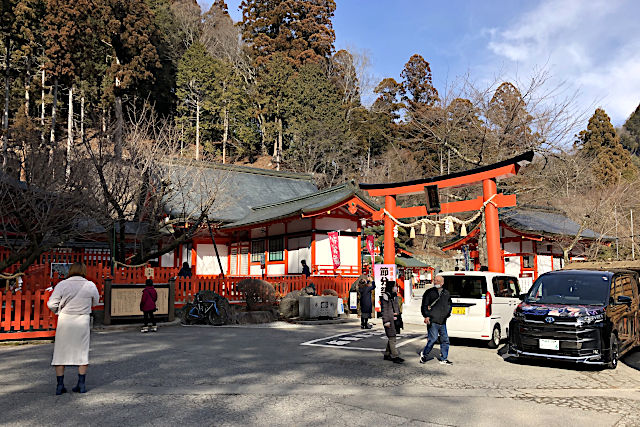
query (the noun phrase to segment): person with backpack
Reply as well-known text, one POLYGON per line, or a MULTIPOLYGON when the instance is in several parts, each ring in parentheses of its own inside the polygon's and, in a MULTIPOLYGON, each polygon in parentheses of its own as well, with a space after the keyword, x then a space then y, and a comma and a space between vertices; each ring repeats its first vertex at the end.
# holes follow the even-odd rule
POLYGON ((444 282, 443 276, 437 275, 434 280, 434 287, 430 289, 423 295, 421 307, 421 311, 428 329, 428 341, 420 355, 420 363, 423 364, 427 362, 429 354, 438 338, 440 336, 440 345, 441 355, 439 359, 441 364, 448 365, 453 365, 448 359, 449 347, 449 339, 446 326, 446 320, 450 317, 452 309, 452 303, 450 294, 447 290, 443 288, 444 282))
POLYGON ((157 332, 157 328, 154 313, 157 309, 156 305, 157 297, 157 292, 153 284, 153 280, 149 278, 146 280, 140 303, 140 309, 143 313, 144 319, 144 325, 141 330, 141 332, 145 333, 150 331, 157 332), (147 327, 150 321, 152 324, 151 328, 147 327))

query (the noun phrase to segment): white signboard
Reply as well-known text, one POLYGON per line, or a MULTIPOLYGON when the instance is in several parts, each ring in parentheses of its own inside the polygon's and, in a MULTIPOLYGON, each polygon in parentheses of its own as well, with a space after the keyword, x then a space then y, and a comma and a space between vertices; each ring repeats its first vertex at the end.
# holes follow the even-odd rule
POLYGON ((374 279, 376 287, 375 290, 375 306, 378 310, 380 307, 379 297, 384 290, 387 282, 391 281, 395 282, 397 277, 397 266, 394 264, 374 264, 374 279))
POLYGON ((350 292, 349 305, 350 310, 357 310, 357 292, 350 292))

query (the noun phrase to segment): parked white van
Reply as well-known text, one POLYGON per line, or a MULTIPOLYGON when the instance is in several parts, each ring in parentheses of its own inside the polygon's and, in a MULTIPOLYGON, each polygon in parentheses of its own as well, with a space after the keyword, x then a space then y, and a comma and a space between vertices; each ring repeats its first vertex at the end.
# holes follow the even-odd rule
POLYGON ((508 325, 513 316, 514 310, 521 301, 519 300, 520 290, 517 277, 508 274, 491 272, 468 271, 440 272, 444 279, 444 288, 448 290, 451 296, 452 304, 452 313, 447 322, 447 329, 449 337, 477 339, 488 341, 489 348, 496 348, 500 343, 500 339, 508 337, 508 325))

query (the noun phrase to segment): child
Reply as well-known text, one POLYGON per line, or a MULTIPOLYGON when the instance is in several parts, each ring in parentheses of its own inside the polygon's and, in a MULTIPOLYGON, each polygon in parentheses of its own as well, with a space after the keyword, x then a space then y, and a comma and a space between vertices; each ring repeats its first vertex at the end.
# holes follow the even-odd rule
POLYGON ((157 328, 154 316, 154 312, 157 310, 156 305, 157 297, 157 293, 153 285, 153 279, 147 279, 145 283, 145 287, 143 291, 142 296, 140 303, 140 309, 143 313, 144 319, 144 325, 141 330, 144 334, 150 330, 156 333, 157 328), (151 321, 152 325, 151 329, 147 326, 149 321, 151 321))

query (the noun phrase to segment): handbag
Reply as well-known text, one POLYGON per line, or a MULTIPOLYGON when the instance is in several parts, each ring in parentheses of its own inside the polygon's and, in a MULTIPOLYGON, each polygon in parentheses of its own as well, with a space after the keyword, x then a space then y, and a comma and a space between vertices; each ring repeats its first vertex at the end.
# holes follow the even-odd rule
POLYGON ((400 330, 404 328, 403 321, 401 315, 402 314, 398 314, 397 318, 395 319, 394 324, 396 331, 396 332, 400 332, 400 330))

